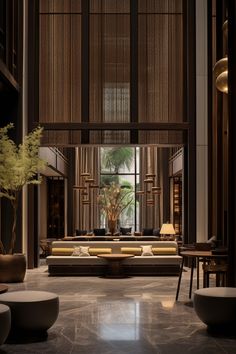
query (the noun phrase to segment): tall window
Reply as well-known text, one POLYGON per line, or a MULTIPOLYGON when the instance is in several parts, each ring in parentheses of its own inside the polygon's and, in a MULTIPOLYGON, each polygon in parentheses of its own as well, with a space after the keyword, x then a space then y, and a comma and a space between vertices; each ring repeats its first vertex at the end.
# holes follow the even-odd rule
MULTIPOLYGON (((129 147, 100 147, 100 184, 106 186, 113 182, 123 187, 128 187, 133 195, 133 200, 126 209, 122 212, 118 221, 118 227, 132 227, 132 231, 139 230, 139 205, 136 199, 135 194, 136 189, 138 189, 139 179, 139 148, 129 147)), ((106 226, 106 220, 105 216, 101 213, 101 226, 104 227, 106 226)))

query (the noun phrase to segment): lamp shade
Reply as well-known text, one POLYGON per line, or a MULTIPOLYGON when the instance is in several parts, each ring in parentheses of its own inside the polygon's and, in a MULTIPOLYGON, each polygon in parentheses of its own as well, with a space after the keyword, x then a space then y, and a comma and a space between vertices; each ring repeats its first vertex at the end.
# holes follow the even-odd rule
POLYGON ((164 224, 163 224, 160 231, 160 234, 172 235, 176 234, 176 233, 172 224, 168 223, 164 224))

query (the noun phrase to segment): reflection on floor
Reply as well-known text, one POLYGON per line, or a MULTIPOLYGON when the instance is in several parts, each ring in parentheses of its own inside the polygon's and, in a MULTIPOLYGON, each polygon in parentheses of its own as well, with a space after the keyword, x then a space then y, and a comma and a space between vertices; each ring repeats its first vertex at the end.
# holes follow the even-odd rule
POLYGON ((19 290, 26 289, 51 291, 57 293, 60 298, 60 314, 56 323, 49 331, 47 340, 42 342, 14 344, 6 344, 0 347, 0 353, 54 354, 59 353, 108 354, 120 353, 143 354, 147 353, 174 354, 180 353, 203 354, 213 353, 218 354, 236 354, 236 341, 234 337, 213 337, 208 335, 206 328, 195 315, 192 305, 188 300, 189 271, 184 273, 180 291, 179 301, 175 303, 175 295, 178 277, 136 277, 124 279, 105 279, 97 277, 49 277, 45 266, 38 269, 28 271, 26 281, 21 284, 10 284, 10 290, 19 290))

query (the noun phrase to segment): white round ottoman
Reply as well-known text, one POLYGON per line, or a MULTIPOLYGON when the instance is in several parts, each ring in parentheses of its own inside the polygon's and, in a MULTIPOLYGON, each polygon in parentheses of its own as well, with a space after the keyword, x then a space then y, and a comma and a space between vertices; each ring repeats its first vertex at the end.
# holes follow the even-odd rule
POLYGON ((8 292, 0 295, 0 303, 4 304, 10 307, 11 311, 11 334, 12 336, 16 335, 20 332, 39 332, 44 333, 53 325, 56 320, 58 316, 59 310, 59 299, 57 295, 53 293, 49 292, 39 291, 29 291, 20 291, 8 292))
POLYGON ((193 300, 194 308, 199 318, 207 325, 209 330, 220 330, 229 331, 235 330, 236 326, 236 288, 224 287, 213 287, 211 288, 206 288, 200 289, 195 291, 193 300))
POLYGON ((10 309, 8 306, 1 304, 0 305, 0 345, 4 343, 9 333, 11 326, 11 314, 10 309))

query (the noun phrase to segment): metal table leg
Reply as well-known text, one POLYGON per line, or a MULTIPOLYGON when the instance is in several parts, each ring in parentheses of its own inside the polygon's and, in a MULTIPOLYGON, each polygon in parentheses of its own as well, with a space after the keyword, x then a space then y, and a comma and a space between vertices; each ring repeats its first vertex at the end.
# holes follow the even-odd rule
POLYGON ((194 259, 192 256, 191 274, 190 277, 190 284, 189 293, 189 297, 191 300, 192 288, 193 278, 194 264, 194 259))
POLYGON ((180 285, 182 277, 183 268, 184 262, 184 257, 182 257, 182 261, 179 275, 178 284, 176 294, 176 302, 178 299, 179 292, 180 288, 180 285))
POLYGON ((199 289, 199 257, 196 257, 196 261, 197 265, 196 263, 197 269, 197 289, 199 289))

